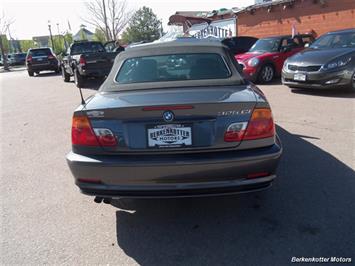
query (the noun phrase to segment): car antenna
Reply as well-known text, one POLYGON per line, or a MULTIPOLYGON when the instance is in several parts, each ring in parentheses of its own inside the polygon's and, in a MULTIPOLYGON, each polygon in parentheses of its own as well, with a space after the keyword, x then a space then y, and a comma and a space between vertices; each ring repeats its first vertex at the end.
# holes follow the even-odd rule
POLYGON ((82 92, 81 87, 78 87, 80 93, 81 99, 81 104, 83 105, 87 104, 86 103, 83 96, 82 92))

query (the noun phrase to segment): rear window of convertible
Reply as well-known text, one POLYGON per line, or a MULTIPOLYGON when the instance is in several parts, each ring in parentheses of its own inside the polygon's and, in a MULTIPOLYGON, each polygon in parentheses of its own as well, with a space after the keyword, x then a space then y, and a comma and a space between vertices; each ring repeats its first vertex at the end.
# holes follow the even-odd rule
POLYGON ((173 81, 209 79, 221 79, 230 77, 231 73, 221 55, 212 53, 196 53, 194 54, 182 54, 166 55, 150 56, 130 58, 124 61, 115 79, 120 84, 124 84, 150 82, 173 81))

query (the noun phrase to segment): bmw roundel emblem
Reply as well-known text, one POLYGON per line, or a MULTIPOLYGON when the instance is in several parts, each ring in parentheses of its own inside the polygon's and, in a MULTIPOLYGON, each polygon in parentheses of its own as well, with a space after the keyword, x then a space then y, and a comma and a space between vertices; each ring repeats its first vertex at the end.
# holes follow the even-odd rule
POLYGON ((174 119, 174 113, 170 111, 165 111, 163 114, 163 118, 165 122, 172 122, 174 119))

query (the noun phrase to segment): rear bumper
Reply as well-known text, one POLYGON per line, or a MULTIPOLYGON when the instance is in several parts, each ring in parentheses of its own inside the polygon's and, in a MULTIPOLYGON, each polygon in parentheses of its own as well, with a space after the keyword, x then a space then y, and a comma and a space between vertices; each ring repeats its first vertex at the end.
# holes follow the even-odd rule
POLYGON ((352 77, 354 70, 350 68, 346 69, 342 69, 337 71, 325 72, 319 72, 321 71, 313 72, 298 72, 299 73, 306 74, 307 80, 303 82, 297 81, 294 80, 294 75, 296 72, 286 71, 284 69, 282 72, 282 83, 290 87, 300 88, 321 89, 343 88, 346 87, 351 86, 352 77))
POLYGON ((267 188, 276 176, 275 172, 282 152, 281 142, 277 141, 277 143, 269 147, 241 151, 221 152, 201 154, 183 154, 176 156, 166 156, 162 155, 156 156, 134 156, 130 155, 114 156, 94 156, 88 157, 70 152, 67 156, 67 161, 76 183, 82 193, 94 196, 111 197, 181 197, 237 193, 245 192, 267 188), (249 174, 264 173, 262 177, 254 178, 248 178, 249 174), (99 180, 99 183, 89 182, 99 180))
POLYGON ((32 65, 27 64, 27 69, 30 71, 40 71, 51 70, 55 71, 59 70, 59 67, 58 62, 50 62, 52 63, 44 64, 40 64, 36 65, 30 64, 32 65))
POLYGON ((76 182, 80 189, 81 193, 90 196, 96 196, 106 198, 169 198, 190 197, 213 196, 244 193, 253 192, 263 190, 269 188, 276 176, 274 175, 269 175, 269 176, 256 179, 247 180, 243 182, 239 181, 231 181, 218 184, 199 184, 198 186, 188 185, 174 185, 169 188, 165 185, 160 187, 159 186, 143 187, 138 188, 125 186, 112 186, 108 188, 101 186, 97 186, 93 187, 92 185, 88 186, 76 182))
POLYGON ((102 68, 98 68, 100 67, 94 68, 90 68, 82 67, 78 66, 78 70, 80 74, 81 75, 87 77, 96 77, 98 78, 107 76, 110 72, 111 68, 106 68, 108 67, 102 68))

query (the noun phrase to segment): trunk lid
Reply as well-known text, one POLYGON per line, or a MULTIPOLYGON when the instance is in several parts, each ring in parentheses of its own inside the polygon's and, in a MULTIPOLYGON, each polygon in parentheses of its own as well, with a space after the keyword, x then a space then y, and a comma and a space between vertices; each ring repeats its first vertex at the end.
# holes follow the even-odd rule
POLYGON ((99 93, 90 99, 82 111, 89 117, 93 128, 108 128, 113 132, 120 144, 116 147, 105 147, 105 151, 118 152, 143 152, 190 151, 208 149, 217 149, 232 148, 238 146, 240 142, 224 142, 224 134, 227 128, 231 123, 249 121, 251 115, 256 102, 255 93, 247 86, 232 86, 208 88, 199 88, 194 87, 181 89, 170 88, 166 89, 131 91, 127 92, 99 93), (167 119, 166 114, 172 114, 173 120, 167 119))

